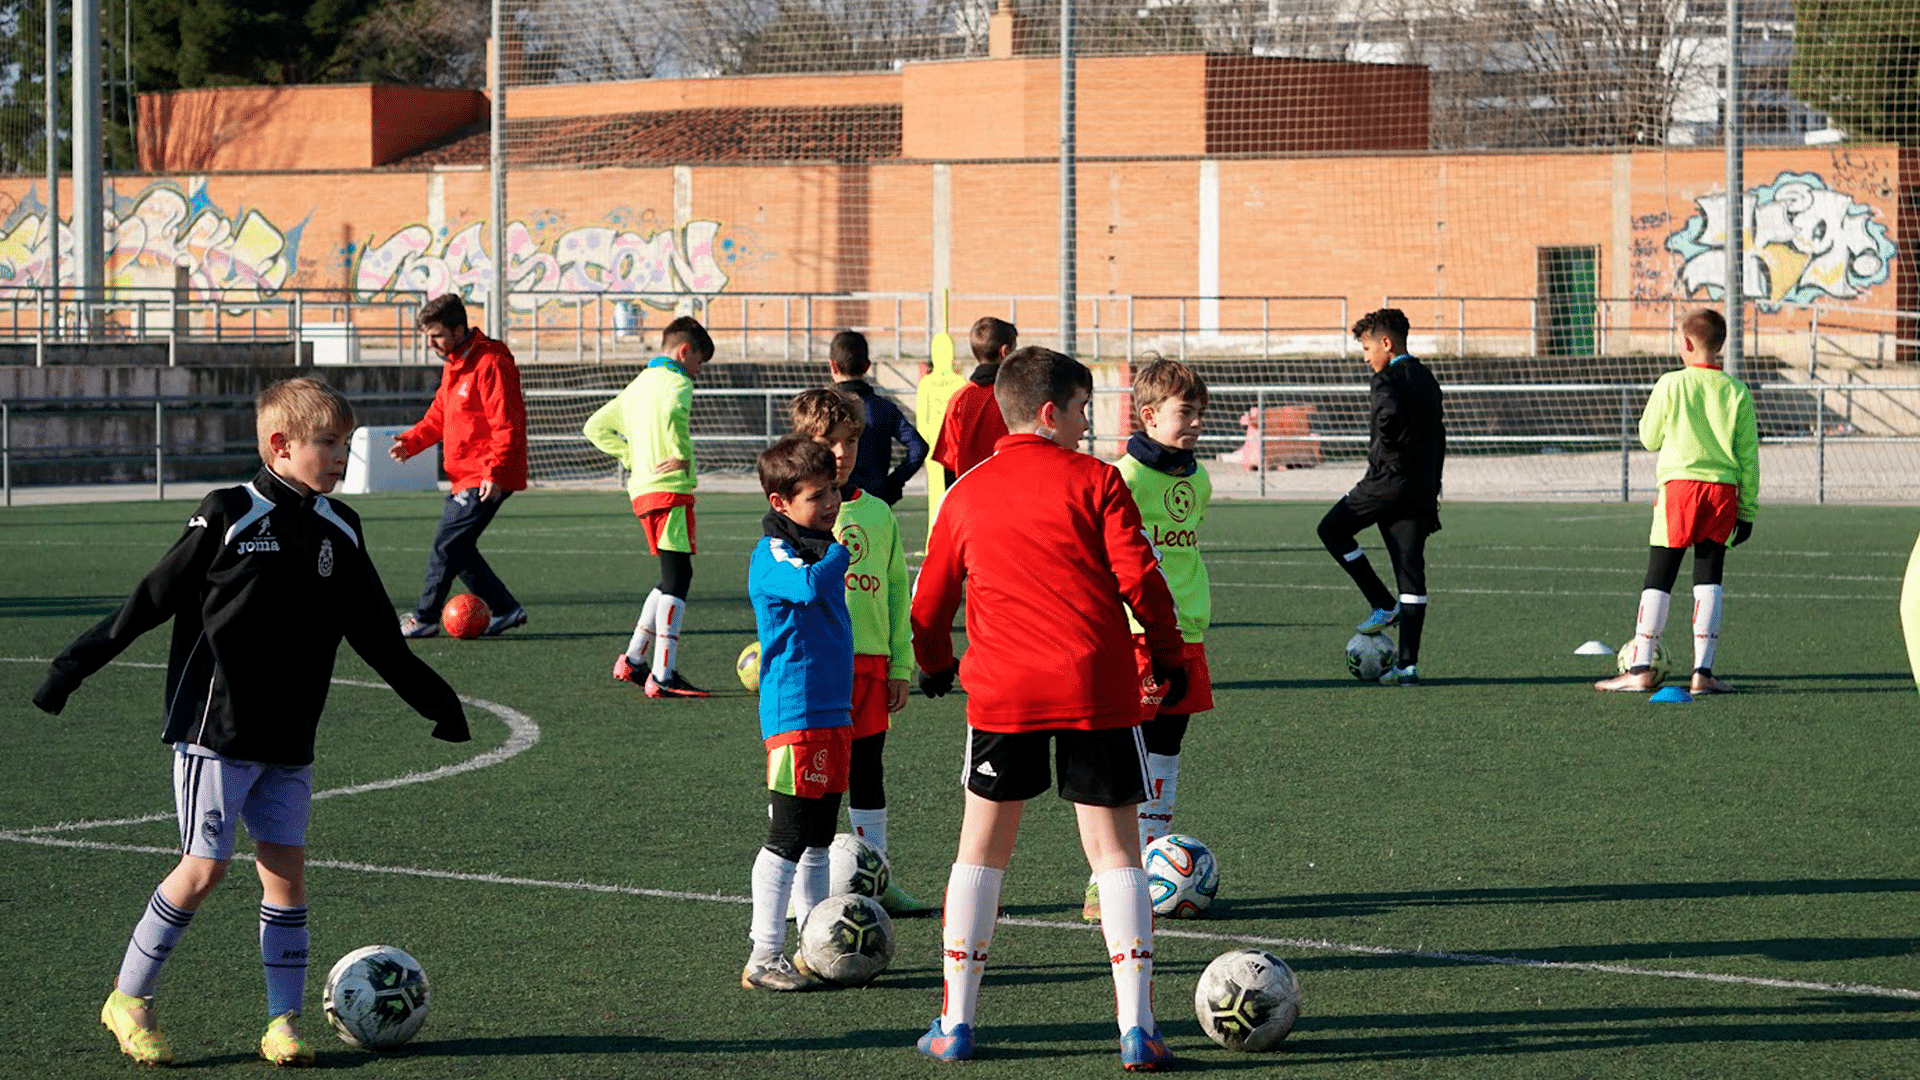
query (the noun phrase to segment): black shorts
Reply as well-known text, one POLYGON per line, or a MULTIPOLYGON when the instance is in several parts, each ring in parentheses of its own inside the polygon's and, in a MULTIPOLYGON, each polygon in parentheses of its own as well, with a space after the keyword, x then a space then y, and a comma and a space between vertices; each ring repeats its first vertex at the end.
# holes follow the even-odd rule
POLYGON ((991 732, 970 728, 963 779, 966 789, 991 802, 1025 801, 1044 792, 1051 782, 1047 745, 1052 742, 1060 797, 1071 802, 1088 806, 1115 807, 1135 805, 1145 800, 1148 782, 1145 764, 1145 749, 1138 727, 1094 731, 1057 729, 1018 733, 991 732))

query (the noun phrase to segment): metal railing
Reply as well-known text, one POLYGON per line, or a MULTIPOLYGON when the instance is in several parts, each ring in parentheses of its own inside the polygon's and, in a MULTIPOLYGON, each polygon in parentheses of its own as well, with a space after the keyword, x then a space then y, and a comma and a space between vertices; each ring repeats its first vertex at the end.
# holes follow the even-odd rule
MULTIPOLYGON (((492 313, 476 306, 475 324, 506 337, 522 363, 625 363, 652 356, 660 327, 679 313, 699 316, 716 338, 721 359, 822 364, 832 334, 847 327, 867 334, 876 362, 918 363, 928 358, 941 310, 939 295, 925 292, 614 293, 581 291, 521 294, 501 327, 488 324, 492 313)), ((91 299, 74 290, 22 286, 0 291, 0 343, 32 344, 34 364, 55 363, 62 345, 129 343, 166 344, 168 364, 177 364, 182 343, 285 342, 296 364, 310 345, 319 363, 432 363, 416 324, 420 297, 362 300, 349 289, 300 289, 216 294, 189 288, 119 288, 91 299)), ((1347 330, 1359 304, 1341 296, 1263 296, 1091 295, 1077 301, 1078 353, 1091 362, 1125 361, 1152 352, 1178 358, 1267 359, 1295 356, 1351 356, 1347 330)), ((1919 347, 1920 312, 1836 304, 1786 307, 1770 312, 1749 304, 1743 319, 1747 352, 1816 373, 1824 367, 1884 366, 1919 347)), ((1382 296, 1409 313, 1415 352, 1435 356, 1534 356, 1566 352, 1565 326, 1542 328, 1543 297, 1530 296, 1382 296)), ((1697 302, 1682 298, 1592 297, 1589 321, 1576 328, 1577 357, 1677 355, 1677 318, 1697 302)), ((1020 326, 1023 340, 1042 344, 1056 340, 1061 319, 1057 295, 964 292, 948 298, 952 333, 964 358, 966 333, 976 317, 992 313, 1020 326)))
MULTIPOLYGON (((1538 497, 1546 473, 1568 477, 1555 496, 1626 501, 1652 487, 1652 474, 1638 440, 1638 419, 1651 383, 1465 384, 1447 386, 1450 494, 1511 500, 1538 497), (1483 480, 1462 480, 1482 464, 1483 480)), ((255 454, 249 397, 0 399, 0 488, 11 507, 17 468, 51 463, 148 472, 158 500, 183 462, 232 460, 235 474, 250 473, 255 454), (106 418, 138 431, 115 441, 19 439, 23 421, 51 416, 106 418), (169 438, 172 422, 222 413, 240 435, 169 438)), ((1855 425, 1867 403, 1920 411, 1920 384, 1753 384, 1760 411, 1763 455, 1789 455, 1794 474, 1763 470, 1763 488, 1790 489, 1794 498, 1823 504, 1835 493, 1884 501, 1912 501, 1911 478, 1920 474, 1920 435, 1862 435, 1855 425)), ((1364 462, 1368 438, 1365 384, 1213 385, 1202 452, 1221 471, 1239 463, 1255 477, 1243 493, 1263 497, 1286 493, 1269 482, 1296 466, 1322 466, 1326 484, 1349 485, 1364 462), (1295 425, 1283 432, 1266 421, 1291 408, 1295 425)), ((693 435, 704 471, 743 472, 759 449, 786 430, 787 402, 800 386, 742 389, 697 388, 693 435)), ((549 389, 529 392, 529 403, 570 402, 572 410, 531 410, 530 461, 535 482, 619 477, 611 461, 585 443, 577 416, 610 398, 609 390, 549 389)), ((1110 459, 1121 454, 1127 430, 1125 390, 1098 391, 1088 449, 1110 459)), ((364 413, 381 408, 423 409, 423 394, 361 395, 355 403, 364 413)))

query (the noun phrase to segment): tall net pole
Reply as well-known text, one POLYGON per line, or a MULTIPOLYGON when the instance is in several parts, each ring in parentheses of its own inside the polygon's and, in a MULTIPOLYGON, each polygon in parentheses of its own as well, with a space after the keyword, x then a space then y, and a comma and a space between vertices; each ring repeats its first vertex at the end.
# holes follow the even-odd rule
POLYGON ((1726 0, 1728 62, 1725 66, 1726 119, 1725 134, 1727 208, 1725 285, 1727 336, 1723 356, 1725 370, 1738 375, 1743 354, 1745 222, 1744 148, 1741 97, 1742 54, 1740 40, 1741 0, 1726 0))
MULTIPOLYGON (((82 304, 96 304, 104 298, 103 175, 101 135, 101 45, 99 0, 75 0, 73 15, 73 123, 72 130, 74 209, 73 231, 77 262, 75 275, 82 304)), ((82 322, 92 326, 91 316, 82 322)))
POLYGON ((503 8, 507 0, 491 0, 488 58, 488 82, 490 99, 489 146, 490 180, 489 245, 491 253, 491 282, 488 297, 487 330, 494 338, 504 343, 508 340, 510 320, 509 316, 506 238, 506 214, 507 198, 504 142, 505 136, 505 84, 503 80, 503 8))
POLYGON ((45 112, 46 223, 43 229, 48 247, 46 284, 51 285, 52 321, 58 323, 60 268, 60 150, 58 66, 58 5, 55 0, 44 0, 44 31, 45 47, 43 81, 45 112))
POLYGON ((1074 22, 1073 0, 1061 0, 1060 35, 1060 267, 1059 271, 1060 351, 1070 356, 1076 352, 1077 275, 1077 220, 1075 146, 1076 101, 1074 22))

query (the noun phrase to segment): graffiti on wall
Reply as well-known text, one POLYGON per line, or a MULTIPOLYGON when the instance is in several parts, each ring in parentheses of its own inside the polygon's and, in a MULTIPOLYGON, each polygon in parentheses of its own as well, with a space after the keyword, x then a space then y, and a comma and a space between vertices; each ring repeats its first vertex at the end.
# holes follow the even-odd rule
MULTIPOLYGON (((730 281, 729 267, 737 269, 746 251, 734 237, 720 237, 721 222, 695 219, 681 226, 646 229, 652 217, 643 217, 639 230, 620 227, 621 217, 614 215, 615 224, 580 226, 539 239, 524 221, 511 221, 506 228, 506 270, 515 310, 536 310, 550 305, 575 306, 593 303, 601 294, 614 294, 661 309, 672 309, 681 298, 721 293, 730 281)), ((353 278, 358 295, 367 301, 394 295, 456 293, 469 302, 485 304, 494 272, 481 223, 477 222, 438 238, 427 225, 413 224, 359 250, 353 278)))
MULTIPOLYGON (((248 301, 273 295, 285 285, 297 266, 297 253, 305 222, 287 229, 276 225, 255 209, 231 215, 210 202, 203 181, 185 190, 169 182, 153 184, 135 196, 116 196, 107 211, 104 274, 108 288, 143 287, 174 288, 177 270, 184 270, 188 288, 197 298, 248 301)), ((24 288, 49 285, 50 250, 47 208, 35 189, 0 224, 0 295, 16 295, 24 288)), ((71 219, 59 227, 60 275, 62 285, 78 284, 71 219)))
MULTIPOLYGON (((1742 262, 1742 292, 1765 310, 1775 310, 1782 304, 1803 304, 1826 298, 1851 299, 1888 280, 1895 247, 1874 209, 1846 192, 1831 188, 1819 174, 1782 172, 1768 185, 1749 189, 1742 201, 1742 224, 1745 250, 1742 262)), ((1681 258, 1678 283, 1681 294, 1719 300, 1725 292, 1728 200, 1724 192, 1695 199, 1695 213, 1665 240, 1665 248, 1681 258)))

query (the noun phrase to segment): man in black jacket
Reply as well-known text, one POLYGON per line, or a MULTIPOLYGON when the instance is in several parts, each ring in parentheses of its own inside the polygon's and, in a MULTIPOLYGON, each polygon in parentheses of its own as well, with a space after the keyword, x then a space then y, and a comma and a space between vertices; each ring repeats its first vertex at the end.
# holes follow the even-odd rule
POLYGON ((152 995, 162 966, 200 907, 224 876, 234 852, 237 822, 253 838, 262 891, 259 940, 271 1020, 260 1042, 260 1055, 278 1065, 311 1065, 314 1050, 293 1026, 302 1009, 308 946, 304 851, 311 797, 315 731, 343 639, 417 711, 434 723, 433 737, 459 743, 471 737, 462 707, 453 689, 410 650, 391 617, 390 601, 368 554, 357 514, 325 497, 343 477, 354 412, 338 392, 313 379, 290 379, 270 386, 257 400, 256 428, 264 466, 248 484, 211 492, 189 520, 183 533, 117 612, 87 630, 53 661, 33 700, 43 711, 58 714, 74 691, 145 632, 174 620, 161 740, 174 748, 173 775, 183 857, 149 899, 100 1017, 126 1054, 145 1064, 170 1064, 174 1052, 154 1022, 152 995))
POLYGON ((1319 539, 1361 590, 1372 610, 1356 629, 1363 634, 1379 633, 1397 622, 1402 628, 1395 667, 1379 677, 1387 685, 1413 685, 1419 683, 1418 654, 1428 604, 1424 548, 1427 536, 1440 530, 1438 511, 1446 446, 1442 393, 1430 370, 1406 351, 1409 322, 1401 310, 1386 307, 1364 316, 1351 328, 1371 372, 1369 469, 1360 481, 1328 511, 1318 526, 1319 539), (1355 537, 1368 525, 1378 525, 1399 587, 1398 598, 1382 583, 1355 537))

